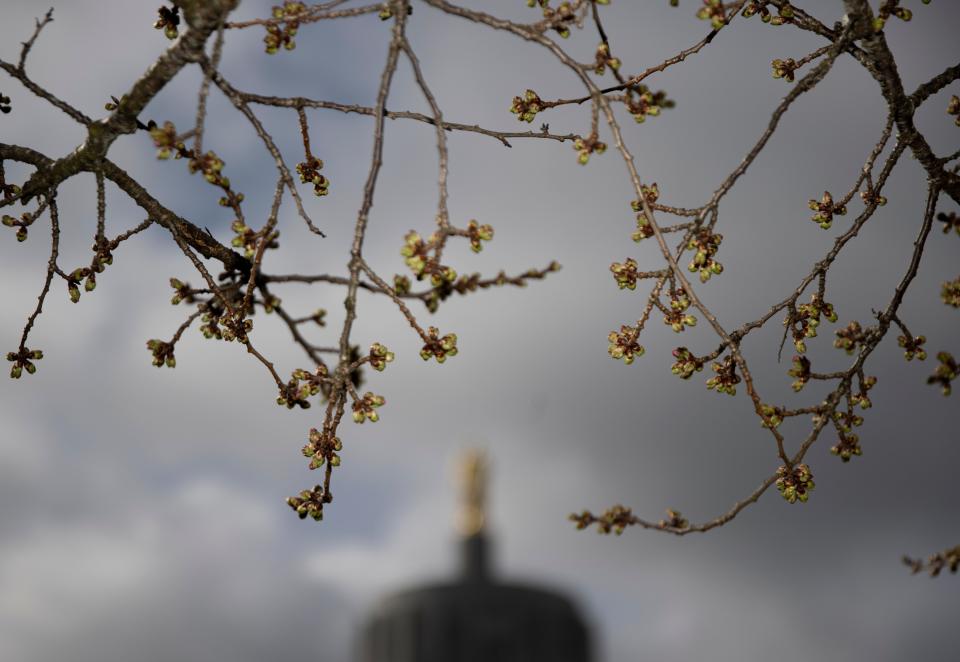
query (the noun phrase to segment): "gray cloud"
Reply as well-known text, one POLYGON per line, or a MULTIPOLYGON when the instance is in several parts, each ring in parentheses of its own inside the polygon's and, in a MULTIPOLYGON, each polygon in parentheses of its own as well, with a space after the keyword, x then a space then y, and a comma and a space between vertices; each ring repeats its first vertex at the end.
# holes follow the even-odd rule
MULTIPOLYGON (((379 424, 344 428, 344 463, 335 478, 336 501, 321 526, 306 526, 292 518, 281 497, 311 482, 298 451, 318 414, 277 409, 270 380, 240 349, 186 334, 175 371, 152 369, 143 342, 173 333, 183 310, 167 307, 169 275, 194 277, 158 229, 123 249, 94 292, 74 307, 58 285, 34 333, 47 355, 32 378, 0 383, 0 657, 20 660, 345 659, 364 612, 384 591, 454 571, 450 462, 465 446, 486 446, 495 463, 491 516, 503 575, 555 584, 584 600, 605 660, 952 660, 957 593, 951 577, 932 582, 909 576, 897 561, 902 552, 922 554, 956 542, 953 488, 958 460, 955 404, 922 385, 931 365, 905 365, 892 341, 879 350, 871 371, 880 377, 863 431, 864 456, 842 467, 819 443, 809 455, 818 483, 810 504, 792 508, 771 494, 719 532, 681 539, 634 531, 614 540, 572 531, 566 513, 621 502, 654 519, 669 505, 698 520, 712 517, 749 492, 777 463, 769 438, 756 424, 743 397, 725 398, 671 377, 669 352, 678 338, 655 321, 644 340, 649 354, 628 369, 606 357, 606 333, 636 317, 642 295, 616 291, 607 265, 628 255, 658 265, 651 247, 631 243, 630 188, 613 152, 579 167, 569 146, 515 141, 512 151, 483 136, 451 135, 451 212, 458 221, 474 218, 494 224, 498 236, 479 257, 455 248, 449 257, 460 271, 520 271, 558 258, 565 268, 541 284, 450 301, 432 321, 459 334, 462 353, 442 367, 419 361, 417 340, 388 302, 363 299, 355 338, 385 342, 398 361, 368 384, 388 399, 379 424)), ((790 290, 835 237, 807 221, 806 199, 848 186, 885 120, 872 80, 844 61, 822 86, 792 109, 770 147, 721 209, 723 276, 701 289, 727 325, 758 315, 790 290)), ((724 31, 705 53, 652 82, 678 100, 677 108, 644 125, 624 127, 644 178, 658 182, 666 200, 693 205, 705 199, 756 138, 787 87, 769 77, 770 59, 803 54, 820 45, 815 38, 753 20, 724 31)), ((531 86, 547 97, 572 95, 576 81, 534 48, 416 7, 410 36, 448 119, 505 128, 519 126, 506 109, 512 96, 531 86)), ((134 3, 64 3, 33 53, 34 76, 92 115, 145 68, 166 42, 149 28, 153 10, 134 3)), ((262 58, 257 30, 230 36, 223 66, 238 86, 284 95, 304 90, 312 96, 372 104, 387 28, 373 17, 349 24, 303 27, 296 52, 262 58)), ((369 118, 311 112, 313 135, 333 184, 330 198, 306 201, 330 239, 312 239, 284 202, 282 249, 269 268, 342 272, 371 144, 369 118)), ((906 158, 890 181, 889 202, 835 269, 828 293, 845 322, 882 306, 902 273, 923 200, 923 173, 906 158)), ((386 274, 403 271, 397 251, 406 230, 428 231, 435 211, 435 151, 430 126, 389 121, 385 166, 371 221, 368 258, 386 274)), ((624 62, 650 65, 704 34, 688 2, 677 11, 651 2, 642 25, 631 2, 609 6, 611 36, 624 62)), ((117 142, 116 158, 179 210, 225 239, 230 218, 180 162, 155 163, 148 140, 138 135, 117 142)), ((888 30, 909 89, 955 60, 956 8, 939 2, 888 30)), ((223 153, 230 176, 262 217, 274 167, 239 116, 214 95, 208 145, 223 153)), ((0 346, 14 348, 42 278, 46 240, 38 230, 25 245, 2 236, 3 309, 0 346)), ((953 277, 954 238, 937 236, 906 307, 907 319, 935 348, 955 343, 960 324, 936 297, 940 281, 953 277)), ((74 148, 80 134, 17 87, 0 140, 24 142, 56 156, 74 148)), ((95 212, 90 181, 71 183, 61 199, 67 266, 84 261, 95 212)), ((765 394, 790 398, 785 365, 774 362, 780 331, 775 327, 746 346, 765 394)), ((190 70, 148 108, 148 116, 190 125, 198 74, 190 70)), ((31 26, 37 2, 5 4, 1 56, 9 60, 31 26)), ((260 314, 256 338, 284 371, 303 365, 281 328, 260 314)), ((335 329, 343 292, 291 288, 279 295, 302 311, 327 306, 335 329)), ((953 145, 955 130, 943 113, 949 89, 933 100, 920 122, 934 145, 953 145)), ((390 107, 424 108, 407 66, 401 66, 390 107)), ((296 127, 287 114, 262 112, 281 146, 296 154, 296 127)), ((110 233, 141 221, 140 212, 111 193, 110 233)), ((549 116, 553 130, 584 132, 588 121, 581 109, 549 116)), ((819 365, 842 366, 825 330, 812 353, 819 365)), ((491 12, 529 17, 523 2, 489 2, 491 12)), ((711 337, 700 327, 680 342, 712 349, 711 337)), ((809 4, 830 22, 840 17, 839 2, 809 4)), ((582 36, 578 57, 589 59, 594 39, 582 36)), ((242 12, 256 16, 270 4, 246 2, 242 12)))

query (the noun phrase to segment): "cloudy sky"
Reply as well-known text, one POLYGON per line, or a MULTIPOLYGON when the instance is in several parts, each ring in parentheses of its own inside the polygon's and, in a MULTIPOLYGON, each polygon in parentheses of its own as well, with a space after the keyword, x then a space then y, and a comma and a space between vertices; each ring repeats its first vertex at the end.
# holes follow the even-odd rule
MULTIPOLYGON (((172 335, 185 310, 169 306, 169 276, 200 281, 159 227, 124 245, 92 293, 73 306, 58 282, 28 344, 46 352, 36 375, 0 384, 0 658, 23 661, 349 659, 356 629, 378 597, 412 583, 445 577, 455 570, 452 464, 463 448, 486 448, 493 462, 491 521, 501 576, 551 584, 579 599, 596 635, 599 660, 950 660, 957 654, 958 580, 912 577, 898 561, 903 552, 921 556, 960 542, 955 487, 960 451, 956 402, 923 383, 934 362, 906 364, 892 337, 875 353, 869 372, 880 377, 861 435, 865 455, 844 466, 829 453, 829 434, 807 455, 818 482, 809 504, 791 507, 771 492, 726 528, 685 539, 634 530, 615 540, 573 530, 566 513, 622 502, 652 520, 673 506, 697 522, 714 517, 754 488, 779 462, 742 393, 731 399, 670 376, 670 350, 681 342, 704 354, 716 345, 702 325, 680 341, 655 318, 645 338, 647 355, 628 368, 606 356, 606 334, 638 317, 644 295, 616 290, 608 265, 632 255, 647 269, 660 268, 652 246, 631 243, 630 184, 613 151, 581 168, 569 144, 516 140, 511 151, 486 136, 452 134, 450 217, 493 224, 497 236, 478 257, 461 245, 448 252, 458 272, 517 272, 558 259, 564 270, 524 290, 494 291, 448 302, 429 322, 460 336, 461 353, 443 366, 420 361, 418 340, 389 302, 362 297, 354 337, 362 346, 379 340, 397 352, 397 361, 367 384, 388 399, 377 425, 343 424, 344 463, 335 476, 335 501, 321 525, 297 521, 282 499, 315 481, 298 452, 320 412, 278 409, 270 377, 236 345, 208 342, 192 329, 177 348, 177 370, 153 369, 143 342, 172 335)), ((884 109, 876 84, 847 57, 815 91, 796 102, 764 153, 721 207, 723 275, 698 290, 728 328, 758 316, 788 293, 851 220, 849 215, 825 233, 808 221, 807 199, 848 188, 883 127, 884 109)), ((704 53, 650 81, 677 100, 677 108, 625 132, 644 181, 657 181, 667 203, 698 206, 739 161, 788 87, 770 76, 771 59, 800 56, 822 45, 815 37, 752 20, 725 29, 704 53)), ((517 131, 509 100, 530 86, 547 99, 580 94, 577 81, 541 48, 449 18, 417 3, 409 36, 448 120, 517 131)), ((27 63, 30 76, 95 118, 169 45, 151 26, 157 3, 55 1, 55 16, 27 63)), ((222 70, 241 89, 372 105, 389 38, 389 26, 373 16, 301 28, 296 52, 265 56, 260 29, 228 34, 222 70)), ((281 215, 281 248, 265 263, 270 271, 342 273, 372 143, 370 117, 311 111, 313 146, 332 182, 330 197, 306 201, 326 240, 307 234, 286 200, 281 215)), ((904 269, 924 204, 924 173, 904 157, 886 191, 889 200, 832 271, 827 293, 845 324, 885 305, 904 269)), ((370 223, 367 257, 383 274, 403 273, 399 249, 407 230, 429 232, 435 211, 436 152, 430 126, 397 120, 387 123, 385 162, 370 223)), ((698 2, 618 2, 603 9, 614 48, 630 73, 654 64, 703 37, 706 27, 692 15, 698 2)), ((178 162, 156 162, 147 136, 119 139, 110 155, 179 213, 228 241, 230 218, 213 191, 178 162)), ((913 22, 890 21, 888 34, 908 90, 958 61, 954 3, 912 3, 913 22)), ((240 116, 214 91, 206 145, 223 156, 234 187, 247 194, 250 218, 265 217, 274 180, 272 162, 240 116)), ((933 351, 959 348, 960 316, 939 302, 939 283, 956 277, 957 238, 935 233, 902 313, 933 351)), ((42 282, 48 247, 40 225, 24 245, 0 232, 0 348, 14 349, 42 282)), ((13 98, 13 113, 0 117, 0 139, 61 156, 83 141, 79 128, 5 77, 0 91, 13 98)), ((64 269, 86 263, 95 226, 94 181, 85 175, 66 183, 60 193, 64 269)), ((745 346, 763 393, 794 403, 785 364, 775 362, 781 328, 774 323, 745 346)), ((0 58, 10 62, 50 1, 5 0, 0 11, 0 58)), ((190 127, 199 73, 188 68, 147 108, 146 117, 190 127)), ((326 306, 332 326, 316 341, 329 344, 342 318, 342 291, 293 285, 277 292, 298 315, 326 306)), ((917 121, 940 155, 955 151, 960 134, 943 111, 956 83, 923 107, 917 121)), ((260 314, 254 338, 284 372, 306 366, 281 326, 260 314)), ((298 161, 296 115, 260 110, 261 117, 294 163, 298 161)), ((114 235, 144 218, 117 190, 108 188, 108 234, 114 235)), ((407 65, 401 62, 388 107, 426 110, 407 65)), ((555 132, 589 132, 586 108, 544 115, 555 132)), ((810 350, 817 365, 840 370, 848 359, 831 347, 827 330, 810 350)), ((520 0, 490 0, 474 5, 515 19, 536 17, 520 0)), ((799 2, 830 25, 841 17, 840 1, 799 2)), ((583 61, 591 59, 595 36, 575 33, 569 48, 583 61)), ((266 16, 271 3, 246 0, 237 16, 266 16)), ((793 448, 805 430, 784 426, 793 448)))

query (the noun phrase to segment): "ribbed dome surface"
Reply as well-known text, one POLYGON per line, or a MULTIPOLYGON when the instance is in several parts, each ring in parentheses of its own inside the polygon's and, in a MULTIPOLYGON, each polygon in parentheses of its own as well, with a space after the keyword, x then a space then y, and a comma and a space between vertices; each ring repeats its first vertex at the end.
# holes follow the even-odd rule
POLYGON ((530 586, 496 583, 486 570, 486 542, 482 533, 463 540, 464 563, 462 576, 458 581, 405 591, 384 600, 375 611, 363 633, 359 658, 361 662, 588 662, 590 655, 589 635, 586 627, 574 604, 557 593, 530 586))

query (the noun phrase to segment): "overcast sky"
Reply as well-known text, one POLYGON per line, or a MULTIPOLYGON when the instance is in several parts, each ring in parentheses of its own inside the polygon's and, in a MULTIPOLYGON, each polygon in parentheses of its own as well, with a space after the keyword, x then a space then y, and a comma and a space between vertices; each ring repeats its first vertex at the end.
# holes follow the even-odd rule
MULTIPOLYGON (((955 484, 960 451, 956 402, 924 384, 940 348, 960 352, 960 316, 939 301, 939 284, 957 277, 957 237, 934 233, 902 314, 912 330, 927 335, 931 359, 906 364, 892 334, 870 360, 879 381, 861 435, 864 454, 845 465, 829 454, 829 433, 806 456, 818 482, 809 504, 789 506, 773 491, 720 531, 682 538, 633 530, 616 539, 573 530, 566 513, 621 502, 651 520, 673 506, 697 522, 713 517, 747 494, 779 464, 742 391, 733 399, 670 376, 671 348, 683 343, 702 354, 716 347, 704 324, 680 339, 654 317, 643 341, 648 354, 629 367, 606 356, 606 334, 640 315, 644 294, 617 290, 608 265, 632 255, 647 269, 661 268, 652 245, 633 244, 630 183, 614 150, 581 167, 570 144, 516 140, 512 150, 485 136, 451 134, 451 220, 492 223, 497 235, 480 256, 459 245, 447 253, 458 272, 517 272, 558 259, 564 270, 523 290, 489 291, 450 301, 422 321, 459 334, 461 354, 441 366, 419 359, 420 342, 390 302, 361 297, 355 342, 388 344, 398 360, 365 384, 388 400, 377 425, 342 424, 343 464, 334 476, 335 500, 321 525, 298 521, 282 499, 316 482, 299 451, 321 410, 289 411, 274 405, 275 387, 263 368, 236 345, 205 341, 194 328, 178 346, 176 370, 153 368, 144 341, 172 336, 186 309, 169 306, 169 276, 200 282, 163 230, 155 227, 122 247, 92 293, 73 306, 57 281, 28 346, 45 350, 37 374, 0 384, 0 658, 25 662, 347 660, 363 616, 379 597, 404 586, 447 576, 455 569, 453 462, 465 447, 486 448, 493 464, 490 519, 501 576, 552 585, 578 599, 594 629, 599 661, 953 660, 957 650, 958 579, 914 577, 898 562, 901 554, 924 555, 960 542, 955 484)), ((724 274, 697 290, 729 329, 756 317, 790 292, 862 205, 823 232, 809 221, 808 198, 848 189, 883 127, 884 106, 874 81, 851 58, 841 58, 826 80, 792 107, 769 146, 720 209, 724 274)), ((760 134, 789 84, 770 78, 771 59, 801 56, 823 44, 813 35, 739 19, 699 56, 649 81, 678 104, 640 127, 621 117, 643 181, 657 181, 666 204, 701 205, 760 134)), ((4 0, 0 14, 0 58, 14 62, 37 17, 54 1, 55 17, 27 63, 30 76, 95 118, 169 45, 152 26, 157 2, 4 0)), ((525 128, 508 111, 512 97, 530 87, 547 99, 581 94, 577 81, 537 46, 447 17, 417 2, 408 34, 448 120, 510 130, 525 128)), ((389 38, 389 24, 370 16, 301 28, 296 52, 265 56, 260 29, 228 34, 223 62, 224 75, 241 89, 372 105, 389 38)), ((332 183, 330 196, 306 201, 326 240, 308 234, 286 200, 281 213, 281 247, 264 262, 270 271, 343 273, 372 143, 370 117, 311 111, 312 143, 332 183)), ((923 207, 925 173, 905 156, 888 185, 888 201, 832 270, 827 291, 844 324, 884 307, 907 265, 923 207)), ((388 122, 384 162, 365 253, 381 274, 404 273, 399 247, 407 230, 429 233, 436 210, 436 153, 432 127, 400 120, 388 122)), ((614 49, 629 74, 653 65, 703 37, 707 25, 693 16, 699 2, 618 2, 603 8, 614 49)), ((142 133, 119 139, 110 154, 171 208, 228 242, 230 217, 213 190, 176 161, 156 163, 149 137, 142 133)), ((958 60, 960 9, 954 3, 905 3, 916 11, 912 23, 891 20, 887 32, 908 91, 958 60)), ((266 215, 275 177, 271 160, 244 120, 214 91, 205 146, 218 151, 256 226, 266 215)), ((41 285, 49 247, 42 221, 23 245, 0 227, 0 349, 13 350, 41 285)), ((63 156, 84 139, 78 127, 5 76, 0 91, 13 99, 13 113, 0 117, 0 140, 63 156)), ((87 264, 96 215, 93 177, 80 175, 61 187, 62 268, 87 264)), ((775 362, 781 330, 776 320, 744 346, 764 395, 791 404, 811 404, 816 394, 790 395, 787 363, 775 362)), ((144 117, 190 127, 200 76, 188 68, 145 110, 144 117)), ((342 290, 292 286, 276 292, 296 315, 326 306, 331 326, 316 341, 331 345, 342 318, 342 290)), ((939 155, 955 152, 960 134, 944 111, 956 82, 924 105, 917 122, 939 155)), ((253 338, 284 373, 306 365, 281 324, 260 314, 253 338)), ((295 114, 257 110, 293 164, 300 160, 295 114)), ((401 61, 388 106, 426 111, 407 64, 401 61)), ((141 222, 141 212, 108 186, 108 235, 141 222)), ((590 132, 586 107, 543 115, 555 133, 590 132)), ((847 365, 826 328, 809 352, 826 371, 847 365)), ((491 0, 473 5, 515 19, 537 17, 521 0, 491 0)), ((842 16, 840 1, 798 2, 829 25, 842 16)), ((596 36, 575 31, 569 46, 582 62, 592 59, 596 36)), ((237 16, 266 16, 271 3, 246 0, 237 16)), ((793 449, 807 424, 783 426, 793 449)), ((14 182, 27 171, 8 164, 14 182)))

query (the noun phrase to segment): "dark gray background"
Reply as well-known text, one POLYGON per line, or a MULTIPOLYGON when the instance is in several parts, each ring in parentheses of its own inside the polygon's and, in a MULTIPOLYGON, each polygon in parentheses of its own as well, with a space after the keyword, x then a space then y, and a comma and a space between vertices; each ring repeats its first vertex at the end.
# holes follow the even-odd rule
MULTIPOLYGON (((282 499, 314 481, 298 451, 321 412, 278 409, 270 377, 236 345, 208 342, 192 329, 178 347, 176 371, 151 368, 144 340, 171 336, 185 309, 169 307, 169 276, 200 280, 159 227, 123 247, 92 293, 73 306, 59 281, 29 343, 46 351, 36 375, 0 385, 0 658, 19 661, 346 659, 365 610, 384 592, 454 570, 452 463, 464 447, 487 448, 494 464, 491 519, 502 575, 553 583, 580 599, 595 629, 601 660, 953 660, 956 656, 957 578, 912 577, 898 561, 902 553, 921 555, 958 543, 956 401, 923 384, 939 348, 958 352, 958 313, 939 302, 939 283, 956 277, 958 237, 935 234, 902 313, 914 332, 927 334, 931 360, 906 365, 892 335, 876 353, 869 372, 880 377, 861 435, 865 455, 844 466, 830 454, 828 434, 807 455, 818 484, 808 505, 788 506, 773 491, 726 528, 682 539, 634 530, 615 540, 573 530, 566 513, 622 502, 652 520, 674 506, 696 521, 714 517, 747 493, 778 465, 769 435, 758 426, 744 395, 720 396, 670 376, 670 349, 683 343, 703 353, 715 346, 704 324, 679 339, 654 317, 644 341, 649 353, 629 368, 606 356, 606 333, 638 316, 644 294, 617 291, 608 264, 634 255, 645 268, 660 268, 653 245, 631 243, 630 185, 615 151, 580 167, 569 144, 515 140, 512 151, 484 136, 452 134, 450 210, 456 224, 475 218, 495 226, 496 238, 479 257, 460 245, 448 253, 458 271, 517 272, 558 259, 565 268, 542 283, 450 301, 430 322, 460 335, 461 354, 441 367, 420 361, 418 339, 388 302, 362 297, 355 339, 386 343, 398 360, 366 385, 388 399, 378 425, 343 424, 344 462, 334 479, 335 501, 322 525, 300 523, 282 499)), ((883 126, 884 107, 876 85, 852 59, 842 58, 822 85, 796 103, 764 153, 721 207, 723 275, 698 290, 728 328, 755 317, 786 295, 850 222, 848 215, 824 233, 808 220, 807 199, 847 190, 883 126)), ((704 53, 649 81, 677 100, 677 108, 639 127, 621 117, 643 179, 659 183, 664 203, 700 205, 759 135, 788 85, 769 76, 773 57, 798 57, 821 45, 815 36, 737 19, 704 53)), ((409 35, 448 120, 511 130, 522 127, 507 111, 512 97, 531 86, 546 99, 580 94, 576 80, 539 48, 416 5, 409 35)), ((156 3, 62 1, 28 63, 31 77, 96 118, 168 44, 152 27, 156 3)), ((295 52, 264 56, 261 29, 229 34, 222 68, 241 89, 373 104, 389 26, 372 17, 302 27, 295 52)), ((372 142, 370 118, 311 112, 313 143, 332 182, 330 197, 306 201, 328 240, 312 238, 284 201, 280 252, 268 256, 268 270, 342 273, 372 142)), ((923 171, 904 157, 887 190, 889 200, 832 270, 827 292, 845 324, 885 305, 906 264, 925 198, 923 171)), ((407 230, 430 231, 435 209, 435 144, 430 126, 397 120, 387 124, 385 163, 371 219, 366 255, 383 274, 404 272, 398 251, 407 230)), ((648 67, 698 40, 708 27, 693 17, 697 2, 618 2, 602 10, 627 74, 648 67)), ((179 162, 156 162, 147 136, 120 139, 110 154, 161 199, 226 242, 230 216, 216 205, 216 193, 179 162)), ((908 91, 958 59, 956 3, 911 3, 913 22, 891 21, 887 32, 908 91)), ((248 195, 250 221, 265 217, 275 169, 244 120, 214 91, 206 145, 222 154, 235 187, 248 195)), ((22 246, 0 232, 0 275, 3 279, 0 348, 13 349, 42 282, 48 245, 41 222, 22 246)), ((6 77, 0 89, 13 99, 14 113, 0 118, 0 138, 62 156, 83 139, 78 128, 6 77)), ((61 189, 64 268, 85 264, 95 221, 93 177, 76 177, 61 189)), ((809 405, 817 392, 790 397, 787 361, 777 365, 778 321, 745 345, 766 400, 809 405)), ((199 74, 188 68, 147 108, 146 117, 191 126, 199 74)), ((47 2, 3 0, 0 53, 11 62, 47 2)), ((960 133, 943 111, 956 83, 922 108, 917 122, 941 155, 955 150, 960 133)), ((293 286, 277 293, 298 312, 328 307, 331 339, 341 319, 342 290, 293 286)), ((276 321, 257 315, 255 339, 284 372, 305 365, 276 321)), ((296 163, 298 134, 294 114, 260 110, 270 130, 296 163)), ((110 187, 108 232, 112 235, 143 220, 141 212, 110 187)), ((425 110, 407 64, 401 63, 388 106, 425 110)), ((827 327, 810 349, 817 366, 837 370, 847 363, 827 327)), ((554 132, 589 132, 585 108, 546 114, 554 132)), ((538 15, 519 0, 473 3, 497 14, 532 20, 538 15)), ((841 2, 802 2, 828 25, 841 17, 841 2)), ((589 61, 598 39, 588 31, 574 34, 569 47, 589 61)), ((237 16, 266 16, 271 3, 246 1, 237 16)), ((793 448, 807 427, 784 425, 793 448)))

